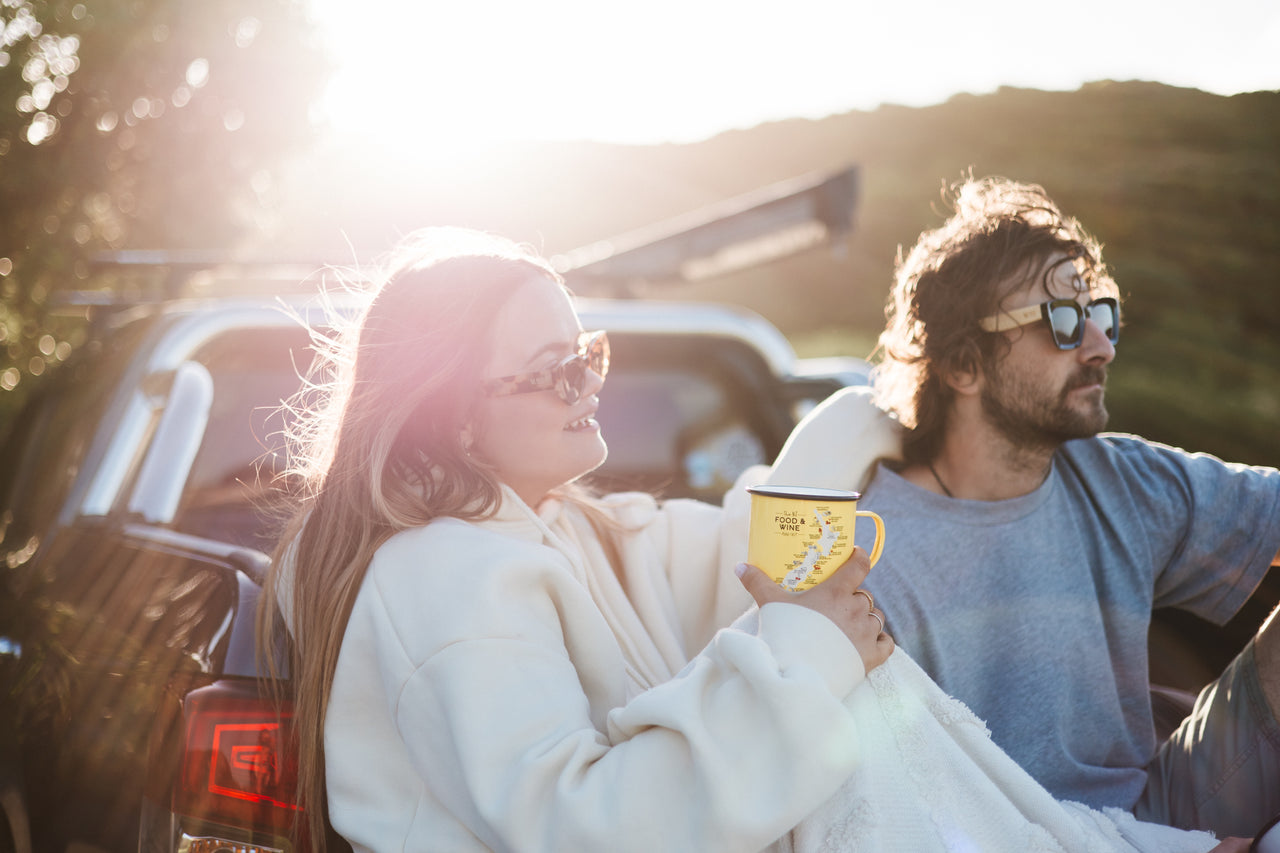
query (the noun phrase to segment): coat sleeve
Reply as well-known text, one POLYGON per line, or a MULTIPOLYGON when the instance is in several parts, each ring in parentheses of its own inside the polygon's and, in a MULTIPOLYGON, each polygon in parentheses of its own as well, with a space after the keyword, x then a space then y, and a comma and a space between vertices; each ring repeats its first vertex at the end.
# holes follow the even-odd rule
MULTIPOLYGON (((757 634, 723 630, 677 677, 599 715, 597 700, 621 666, 601 646, 603 625, 581 586, 530 547, 474 581, 466 596, 423 610, 401 594, 380 593, 361 616, 361 629, 385 634, 375 645, 397 645, 386 683, 389 706, 411 761, 434 795, 491 849, 521 851, 758 850, 775 840, 832 794, 853 769, 858 756, 857 732, 841 701, 866 676, 853 646, 832 622, 807 609, 784 603, 763 607, 757 634)), ((490 555, 479 554, 485 566, 496 566, 490 555)))

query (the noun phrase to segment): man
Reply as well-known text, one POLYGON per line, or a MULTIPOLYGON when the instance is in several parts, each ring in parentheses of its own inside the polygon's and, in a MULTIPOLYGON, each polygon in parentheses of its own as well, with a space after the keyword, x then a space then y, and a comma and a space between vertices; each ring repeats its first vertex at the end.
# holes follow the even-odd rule
POLYGON ((884 517, 888 544, 866 583, 900 647, 988 723, 995 741, 1056 796, 1097 806, 1123 806, 1144 819, 1241 836, 1253 835, 1280 807, 1280 620, 1273 615, 1217 683, 1205 688, 1192 715, 1165 745, 1156 744, 1148 682, 1147 632, 1153 607, 1176 606, 1221 624, 1241 607, 1280 553, 1280 471, 1227 464, 1129 436, 1106 435, 1105 381, 1120 333, 1118 294, 1096 243, 1037 186, 986 178, 967 181, 955 189, 955 213, 943 226, 925 233, 898 266, 875 384, 875 409, 867 394, 852 389, 828 401, 799 426, 768 476, 770 482, 866 489, 860 506, 884 517))

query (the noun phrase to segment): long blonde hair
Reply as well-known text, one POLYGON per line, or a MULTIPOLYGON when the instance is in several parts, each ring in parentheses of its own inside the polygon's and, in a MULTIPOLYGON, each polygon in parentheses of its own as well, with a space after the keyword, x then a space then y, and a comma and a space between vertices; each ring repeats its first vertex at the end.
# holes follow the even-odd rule
MULTIPOLYGON (((429 229, 404 240, 356 319, 332 337, 316 334, 318 355, 306 390, 290 404, 288 479, 290 514, 275 551, 258 616, 259 646, 265 651, 288 630, 292 633, 291 674, 295 691, 293 716, 298 765, 298 797, 310 846, 323 850, 326 838, 323 727, 341 643, 354 602, 375 550, 396 532, 445 516, 476 519, 492 514, 500 499, 500 482, 483 461, 469 455, 461 437, 477 406, 483 370, 491 347, 491 325, 496 311, 519 286, 541 275, 563 283, 548 263, 520 246, 493 236, 457 229, 429 229)), ((269 676, 280 676, 270 655, 263 654, 269 676)))

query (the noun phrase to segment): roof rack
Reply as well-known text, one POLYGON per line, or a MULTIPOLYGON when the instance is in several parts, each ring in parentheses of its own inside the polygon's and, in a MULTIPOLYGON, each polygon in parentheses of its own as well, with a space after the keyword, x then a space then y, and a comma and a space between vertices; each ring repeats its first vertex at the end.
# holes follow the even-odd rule
POLYGON ((837 246, 852 230, 860 183, 857 165, 832 173, 816 173, 775 184, 669 220, 551 258, 578 292, 602 290, 620 295, 629 294, 636 284, 694 282, 752 267, 827 243, 837 246))
POLYGON ((293 290, 303 291, 304 283, 332 264, 321 260, 307 261, 296 258, 242 257, 223 250, 132 250, 101 251, 87 258, 90 274, 113 274, 117 280, 99 288, 54 291, 50 304, 57 313, 80 313, 89 309, 96 316, 125 309, 160 304, 186 298, 267 295, 274 296, 293 290))

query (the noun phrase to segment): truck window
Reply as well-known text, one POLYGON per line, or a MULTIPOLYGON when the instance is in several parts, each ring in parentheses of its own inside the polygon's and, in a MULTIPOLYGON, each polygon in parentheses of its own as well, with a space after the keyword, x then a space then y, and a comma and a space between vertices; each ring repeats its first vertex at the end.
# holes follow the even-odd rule
POLYGON ((26 547, 53 522, 64 505, 96 431, 148 325, 140 320, 121 328, 102 340, 90 340, 66 363, 52 373, 19 414, 0 451, 0 520, 3 525, 3 546, 9 554, 26 547))
POLYGON ((193 358, 209 370, 214 382, 214 397, 204 438, 193 465, 174 524, 180 531, 268 551, 275 541, 272 496, 278 493, 275 483, 283 462, 283 402, 297 392, 311 360, 310 340, 305 330, 270 328, 241 330, 222 335, 202 347, 193 358))

